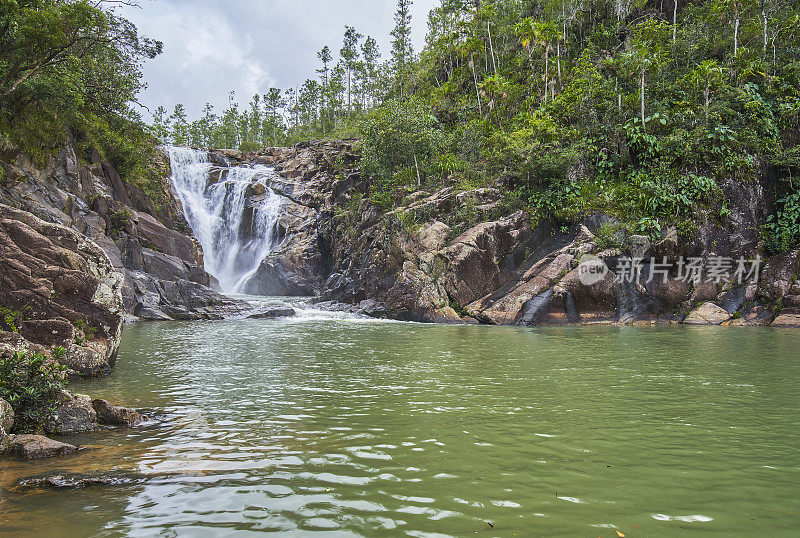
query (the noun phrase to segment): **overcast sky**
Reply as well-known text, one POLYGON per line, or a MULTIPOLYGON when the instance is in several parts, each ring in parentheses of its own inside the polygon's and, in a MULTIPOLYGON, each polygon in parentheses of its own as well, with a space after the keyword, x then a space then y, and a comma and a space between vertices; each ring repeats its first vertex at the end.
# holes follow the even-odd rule
MULTIPOLYGON (((144 75, 149 87, 140 96, 140 101, 152 110, 161 104, 170 109, 179 102, 186 106, 190 117, 198 117, 205 101, 212 103, 218 111, 227 104, 228 91, 235 89, 239 103, 246 104, 254 93, 263 94, 271 84, 284 89, 316 76, 317 52, 327 43, 337 59, 345 25, 355 26, 361 34, 373 36, 379 43, 383 60, 389 56, 389 46, 396 0, 140 0, 140 8, 122 7, 120 13, 136 24, 142 34, 164 42, 164 53, 144 66, 144 75)), ((415 0, 413 7, 413 40, 416 51, 422 46, 427 28, 427 13, 439 0, 415 0)))

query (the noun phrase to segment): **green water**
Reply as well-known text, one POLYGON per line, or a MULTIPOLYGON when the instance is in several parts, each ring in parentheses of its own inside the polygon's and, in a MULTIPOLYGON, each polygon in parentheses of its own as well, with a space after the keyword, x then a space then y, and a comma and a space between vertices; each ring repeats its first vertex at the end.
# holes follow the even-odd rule
POLYGON ((112 377, 80 384, 72 388, 132 406, 164 408, 169 416, 160 427, 71 438, 88 448, 75 456, 44 462, 0 462, 0 530, 17 535, 218 536, 263 531, 297 535, 520 536, 637 536, 797 536, 800 528, 800 330, 668 327, 593 327, 537 329, 427 325, 326 318, 311 314, 298 319, 131 325, 125 329, 117 366, 112 377), (135 484, 21 494, 11 486, 19 478, 56 471, 101 475, 110 471, 135 473, 135 484))

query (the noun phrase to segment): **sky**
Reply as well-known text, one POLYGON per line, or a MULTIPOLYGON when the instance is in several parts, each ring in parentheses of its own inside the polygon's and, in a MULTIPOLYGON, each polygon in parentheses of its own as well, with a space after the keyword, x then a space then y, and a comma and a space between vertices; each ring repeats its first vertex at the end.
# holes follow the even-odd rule
MULTIPOLYGON (((388 59, 397 0, 139 0, 139 7, 121 6, 117 11, 137 25, 141 34, 164 42, 164 53, 144 65, 144 77, 149 87, 139 95, 139 101, 153 112, 161 104, 169 110, 177 103, 184 103, 190 118, 198 118, 205 102, 210 102, 218 112, 227 105, 229 90, 236 91, 238 103, 247 104, 254 93, 262 94, 271 86, 286 88, 302 84, 306 79, 315 77, 318 66, 317 52, 327 44, 337 59, 345 25, 355 26, 359 33, 374 37, 379 44, 383 59, 388 59)), ((416 52, 422 47, 427 29, 427 13, 439 0, 415 0, 412 9, 412 39, 416 52)), ((149 120, 147 111, 141 112, 149 120)))

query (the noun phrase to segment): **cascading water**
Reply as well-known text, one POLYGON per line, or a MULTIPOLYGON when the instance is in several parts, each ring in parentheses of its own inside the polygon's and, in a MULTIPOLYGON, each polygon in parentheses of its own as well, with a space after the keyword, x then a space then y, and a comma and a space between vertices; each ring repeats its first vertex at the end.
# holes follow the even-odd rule
POLYGON ((282 197, 269 188, 268 181, 275 173, 266 166, 216 168, 210 161, 207 153, 186 148, 168 147, 172 171, 171 180, 177 195, 183 206, 185 216, 204 252, 205 269, 219 281, 222 292, 236 293, 256 271, 261 262, 275 247, 279 234, 279 222, 282 197), (256 185, 263 185, 263 194, 257 194, 256 185))

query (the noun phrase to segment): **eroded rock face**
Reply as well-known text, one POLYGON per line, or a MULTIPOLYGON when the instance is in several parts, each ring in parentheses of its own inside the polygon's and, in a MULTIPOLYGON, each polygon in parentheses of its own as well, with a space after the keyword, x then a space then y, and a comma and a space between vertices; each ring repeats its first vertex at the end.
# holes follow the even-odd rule
MULTIPOLYGON (((67 143, 45 168, 38 168, 23 154, 10 154, 12 158, 0 163, 7 177, 15 180, 0 183, 0 193, 4 203, 32 214, 47 222, 60 224, 89 239, 105 253, 116 273, 120 274, 124 310, 129 317, 137 310, 149 310, 140 301, 143 295, 137 293, 131 273, 145 273, 163 283, 190 283, 205 287, 214 287, 215 281, 203 268, 203 253, 184 218, 181 204, 172 191, 168 156, 160 153, 153 164, 161 171, 157 204, 136 185, 124 181, 117 172, 93 150, 78 158, 77 144, 67 143)), ((173 319, 165 311, 173 308, 183 320, 191 316, 192 307, 181 302, 186 294, 166 294, 160 297, 162 319, 173 319)), ((224 317, 228 309, 220 295, 210 289, 205 293, 209 298, 194 319, 206 318, 214 301, 224 305, 214 318, 224 317)), ((117 285, 100 281, 94 302, 114 303, 117 285)), ((89 370, 96 372, 97 352, 93 344, 81 352, 89 370)), ((63 345, 69 328, 63 326, 51 338, 55 345, 63 345)), ((24 330, 38 335, 37 340, 50 329, 34 324, 24 330)), ((65 275, 61 284, 76 289, 75 275, 65 275)), ((30 254, 35 255, 43 245, 32 243, 30 254)), ((85 272, 83 268, 68 267, 78 272, 85 272)))
POLYGON ((123 275, 116 271, 102 249, 83 235, 67 227, 46 222, 27 212, 0 205, 0 305, 20 313, 21 320, 20 334, 30 342, 44 346, 60 345, 67 349, 65 363, 78 373, 91 376, 108 371, 113 364, 119 343, 123 314, 121 290, 123 275), (76 338, 76 331, 80 331, 80 339, 76 338))

